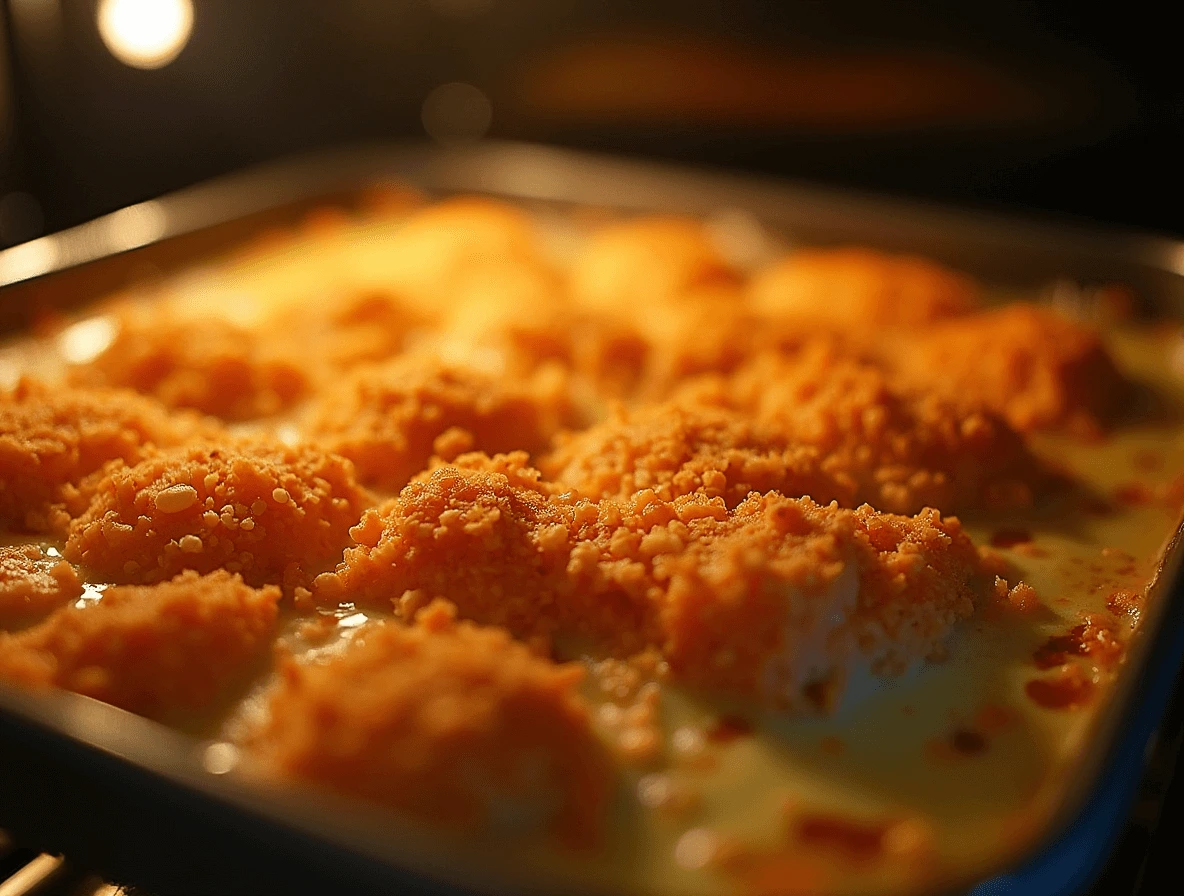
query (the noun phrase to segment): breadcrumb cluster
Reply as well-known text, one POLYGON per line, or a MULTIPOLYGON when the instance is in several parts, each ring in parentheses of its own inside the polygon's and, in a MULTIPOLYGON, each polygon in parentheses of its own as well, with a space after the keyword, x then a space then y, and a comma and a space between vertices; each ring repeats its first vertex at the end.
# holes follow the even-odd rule
POLYGON ((1049 475, 1027 448, 1026 433, 1049 428, 1096 436, 1120 408, 1125 382, 1094 332, 1033 304, 987 310, 979 284, 932 262, 860 249, 802 249, 757 267, 698 220, 640 217, 560 240, 544 236, 526 212, 478 198, 426 205, 399 219, 319 227, 305 252, 256 249, 208 276, 162 287, 153 302, 117 300, 103 310, 111 338, 61 359, 58 381, 23 380, 0 396, 0 524, 13 535, 0 550, 0 677, 26 686, 67 688, 161 720, 210 711, 261 683, 266 711, 241 740, 273 774, 312 780, 456 830, 548 834, 570 844, 595 843, 620 767, 661 753, 661 689, 669 685, 784 712, 829 712, 854 668, 891 676, 939 650, 952 625, 991 595, 995 576, 951 513, 985 513, 1032 504, 1049 486, 1049 475), (289 652, 280 619, 331 620, 354 610, 372 619, 322 657, 289 652), (629 682, 634 704, 593 718, 585 670, 629 682))

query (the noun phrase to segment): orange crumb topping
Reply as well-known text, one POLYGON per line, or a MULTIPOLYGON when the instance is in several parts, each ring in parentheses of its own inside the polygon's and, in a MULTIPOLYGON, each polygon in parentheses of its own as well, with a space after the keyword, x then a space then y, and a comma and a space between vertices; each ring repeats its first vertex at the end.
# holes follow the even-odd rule
POLYGON ((434 313, 447 303, 443 300, 459 280, 488 264, 496 264, 508 259, 534 259, 538 253, 533 222, 525 212, 511 205, 477 197, 459 197, 437 202, 412 213, 388 244, 378 247, 377 254, 365 253, 357 260, 365 267, 373 266, 372 276, 396 289, 419 311, 434 313))
POLYGON ((882 514, 866 506, 850 511, 773 494, 748 498, 720 528, 720 533, 667 560, 662 571, 670 577, 668 597, 663 606, 664 652, 676 676, 705 689, 754 695, 775 706, 788 708, 807 700, 826 710, 838 695, 846 666, 859 656, 881 672, 892 673, 934 650, 954 622, 974 610, 970 582, 978 573, 976 551, 956 520, 929 510, 913 518, 882 514))
POLYGON ((592 234, 573 260, 570 272, 571 295, 582 307, 628 316, 649 314, 655 303, 670 302, 692 287, 733 280, 735 274, 712 243, 704 225, 696 220, 674 217, 648 216, 609 225, 592 234))
POLYGON ((266 652, 272 638, 280 592, 274 586, 258 590, 247 587, 238 576, 220 570, 203 577, 187 571, 171 581, 147 587, 114 587, 105 591, 100 601, 92 605, 62 607, 38 625, 18 634, 0 635, 0 677, 32 687, 55 687, 74 691, 150 717, 168 716, 180 709, 196 710, 208 706, 230 684, 244 675, 266 652))
POLYGON ((592 498, 627 497, 643 489, 651 489, 666 502, 691 492, 721 498, 732 508, 752 491, 763 493, 773 489, 792 496, 809 495, 822 502, 838 499, 849 505, 853 491, 846 481, 823 469, 823 457, 813 446, 788 443, 784 437, 746 416, 728 410, 671 402, 646 406, 630 415, 625 413, 580 432, 563 434, 554 450, 540 460, 540 466, 550 478, 592 498))
POLYGON ((727 407, 743 415, 768 441, 794 450, 793 463, 800 464, 804 451, 813 452, 824 487, 817 494, 808 490, 786 494, 808 494, 823 501, 835 498, 847 507, 866 502, 882 510, 911 514, 929 505, 949 510, 975 508, 997 509, 1028 505, 1045 474, 1020 437, 1005 422, 979 404, 894 388, 884 373, 873 365, 851 359, 826 343, 814 343, 792 356, 760 354, 730 376, 693 380, 683 388, 684 399, 727 407))
POLYGON ((386 608, 409 592, 451 600, 465 618, 507 628, 519 636, 552 635, 562 624, 628 640, 642 611, 617 595, 601 594, 595 568, 582 577, 581 552, 573 549, 573 536, 583 521, 596 522, 598 509, 588 501, 550 495, 539 481, 537 472, 525 466, 525 454, 484 461, 466 457, 462 466, 437 468, 428 478, 409 484, 398 497, 377 510, 368 510, 351 533, 354 541, 335 573, 318 576, 312 591, 319 602, 332 604, 344 601, 386 608), (580 602, 591 611, 585 619, 576 605, 575 585, 583 578, 589 591, 580 602))
POLYGON ((275 340, 261 339, 257 333, 217 318, 182 319, 167 311, 127 311, 115 316, 119 328, 111 345, 92 361, 72 368, 71 380, 84 385, 125 387, 155 397, 167 406, 191 408, 229 420, 244 420, 276 413, 303 396, 310 387, 308 372, 294 352, 286 355, 276 350, 275 340))
POLYGON ((320 395, 308 426, 309 437, 355 462, 361 481, 395 491, 426 466, 433 453, 445 452, 450 460, 457 453, 477 448, 493 452, 542 446, 548 433, 557 427, 563 399, 522 383, 508 382, 468 367, 449 365, 427 358, 400 358, 388 363, 359 368, 320 395))
POLYGON ((65 556, 108 582, 149 583, 167 580, 186 568, 208 573, 221 568, 238 573, 250 584, 276 583, 295 587, 338 561, 352 525, 357 521, 367 500, 355 482, 351 465, 341 458, 306 447, 294 448, 268 443, 247 443, 225 448, 196 447, 160 453, 133 466, 116 466, 97 484, 90 508, 71 524, 65 556))
POLYGON ((0 546, 0 629, 16 628, 35 621, 82 593, 82 584, 74 568, 59 556, 52 556, 37 544, 0 546))
POLYGON ((755 311, 803 327, 866 332, 869 327, 917 327, 966 312, 980 303, 980 289, 972 279, 923 258, 893 255, 862 248, 799 249, 753 277, 748 296, 755 311))
POLYGON ((919 388, 977 400, 1006 417, 1021 432, 1057 426, 1085 436, 1096 434, 1117 412, 1127 387, 1097 334, 1088 328, 1048 310, 1021 304, 991 310, 940 324, 884 347, 899 379, 919 388))
POLYGON ((591 731, 586 708, 575 690, 585 673, 579 665, 557 665, 536 656, 502 630, 455 622, 449 605, 437 601, 419 613, 413 625, 379 624, 364 630, 349 648, 322 665, 286 660, 269 703, 270 718, 250 743, 263 761, 282 775, 307 779, 390 806, 424 820, 463 831, 491 830, 503 834, 548 831, 570 844, 586 845, 596 841, 611 792, 611 770, 605 751, 591 731))
MULTIPOLYGON (((387 506, 367 512, 352 534, 355 541, 335 573, 319 576, 312 589, 318 601, 417 607, 435 595, 453 601, 463 616, 507 628, 519 636, 560 636, 616 653, 631 653, 649 644, 663 648, 674 670, 697 685, 767 697, 768 665, 807 641, 818 640, 826 669, 839 666, 857 652, 887 669, 932 651, 952 622, 971 611, 969 582, 979 574, 978 555, 956 521, 929 510, 914 518, 889 516, 866 507, 851 511, 775 494, 751 496, 730 512, 721 498, 690 492, 670 501, 647 489, 621 499, 592 502, 544 481, 517 456, 489 459, 466 457, 411 484, 387 506), (845 632, 840 639, 819 631, 837 616, 845 632), (849 597, 828 593, 847 569, 849 597)), ((773 690, 790 693, 803 684, 796 672, 773 690)))
POLYGON ((0 524, 35 532, 63 532, 70 517, 83 512, 89 499, 90 485, 83 481, 113 459, 136 464, 158 447, 179 445, 200 437, 218 437, 219 427, 192 414, 170 414, 156 402, 124 390, 51 388, 30 380, 22 380, 13 390, 0 394, 0 524))

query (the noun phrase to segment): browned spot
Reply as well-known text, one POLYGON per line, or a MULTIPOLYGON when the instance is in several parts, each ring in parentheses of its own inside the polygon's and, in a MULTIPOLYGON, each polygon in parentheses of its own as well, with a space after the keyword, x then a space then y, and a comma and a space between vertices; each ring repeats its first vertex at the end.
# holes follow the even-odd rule
POLYGON ((1011 548, 1017 545, 1028 543, 1032 541, 1032 535, 1029 530, 1017 528, 1001 528, 992 535, 990 541, 991 545, 998 548, 1011 548))
POLYGON ((1145 483, 1139 482, 1131 482, 1120 485, 1114 489, 1113 497, 1116 502, 1129 506, 1144 506, 1154 502, 1155 496, 1153 489, 1145 483))
POLYGON ((972 729, 956 729, 949 738, 950 745, 956 753, 966 756, 978 755, 986 750, 988 746, 988 740, 983 734, 972 729))
POLYGON ((1134 623, 1138 622, 1142 611, 1143 597, 1141 593, 1126 589, 1118 589, 1111 593, 1106 602, 1107 608, 1117 616, 1126 616, 1134 623))
POLYGON ((1094 614, 1088 614, 1083 622, 1064 634, 1052 636, 1033 653, 1033 660, 1039 669, 1047 669, 1062 665, 1066 662, 1069 656, 1088 656, 1094 659, 1101 665, 1112 666, 1122 657, 1123 645, 1117 638, 1110 622, 1094 614))
POLYGON ((804 813, 795 820, 793 835, 795 840, 802 845, 839 852, 852 859, 866 861, 877 857, 882 853, 884 837, 888 825, 881 823, 870 823, 848 819, 840 816, 823 813, 804 813))
POLYGON ((1049 678, 1030 680, 1025 687, 1025 691, 1030 699, 1038 705, 1047 709, 1064 710, 1083 705, 1092 698, 1095 687, 1092 681, 1077 666, 1071 666, 1059 675, 1049 678))
POLYGON ((714 743, 728 743, 743 737, 750 736, 753 732, 753 725, 746 719, 736 714, 727 714, 718 718, 715 724, 707 733, 708 740, 714 743))
POLYGON ((1052 636, 1033 652, 1033 660, 1037 667, 1043 670, 1063 665, 1067 660, 1069 654, 1073 652, 1078 642, 1070 634, 1052 636))

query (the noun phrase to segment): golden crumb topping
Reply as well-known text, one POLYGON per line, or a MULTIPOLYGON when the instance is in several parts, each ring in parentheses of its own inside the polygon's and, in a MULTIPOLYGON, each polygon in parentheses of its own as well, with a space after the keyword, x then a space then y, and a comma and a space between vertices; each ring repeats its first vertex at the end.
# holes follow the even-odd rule
POLYGON ((611 496, 627 497, 643 489, 651 489, 666 502, 691 492, 721 498, 732 508, 753 491, 762 493, 775 490, 793 496, 810 495, 823 502, 837 500, 850 505, 853 491, 846 482, 823 469, 823 454, 811 445, 789 443, 782 433, 763 426, 749 416, 725 409, 688 403, 663 402, 628 413, 621 411, 613 418, 582 431, 562 434, 555 449, 540 459, 540 468, 553 480, 597 500, 611 496))
POLYGON ((973 612, 972 582, 980 573, 977 552, 955 518, 944 518, 931 509, 913 518, 883 514, 867 506, 851 511, 774 494, 747 498, 710 537, 698 540, 687 550, 663 558, 662 574, 670 580, 662 607, 663 651, 675 676, 703 689, 751 695, 776 708, 795 708, 805 702, 827 710, 841 694, 846 670, 856 659, 883 671, 896 671, 935 650, 953 622, 973 612))
POLYGON ((390 239, 370 245, 360 242, 349 255, 349 262, 365 283, 392 289, 408 301, 415 312, 430 315, 437 314, 460 281, 470 278, 487 265, 498 265, 508 259, 535 260, 539 255, 534 225, 529 215, 514 206, 479 197, 458 197, 431 204, 411 214, 390 239))
POLYGON ((266 653, 272 639, 280 593, 278 588, 251 589, 238 576, 221 570, 202 577, 190 570, 165 583, 144 587, 115 587, 107 589, 98 602, 62 607, 37 626, 17 634, 0 634, 0 677, 32 687, 54 687, 71 690, 150 717, 176 716, 177 710, 197 710, 209 706, 228 686, 250 672, 266 653))
POLYGON ((826 343, 812 343, 793 355, 760 353, 730 375, 702 377, 684 382, 673 401, 651 405, 565 438, 540 464, 547 473, 592 495, 621 494, 646 486, 671 495, 694 491, 723 495, 732 506, 750 491, 773 491, 854 507, 865 502, 890 512, 915 513, 928 505, 950 510, 1006 508, 1030 504, 1046 473, 1007 423, 981 405, 896 387, 879 367, 853 359, 826 343))
POLYGON ((348 648, 324 664, 285 660, 277 686, 269 699, 269 719, 251 740, 252 749, 277 773, 322 783, 455 830, 519 834, 547 831, 571 845, 589 845, 597 839, 612 789, 612 774, 606 751, 591 731, 587 711, 575 688, 585 674, 580 665, 556 665, 531 653, 502 630, 455 622, 449 605, 437 601, 419 612, 414 625, 376 624, 362 631, 348 648))
POLYGON ((319 395, 306 429, 308 437, 355 462, 361 481, 392 491, 401 487, 436 454, 449 459, 476 448, 491 452, 539 448, 558 426, 565 398, 543 384, 502 379, 467 366, 446 364, 432 358, 412 356, 377 365, 359 368, 319 395))
POLYGON ((129 309, 113 317, 118 327, 111 344, 93 360, 70 369, 71 380, 82 385, 124 387, 152 396, 170 407, 192 408, 227 420, 243 420, 273 414, 294 403, 310 390, 309 374, 296 353, 279 352, 276 340, 262 339, 253 331, 212 316, 184 320, 167 311, 129 309))
POLYGON ((656 304, 672 302, 693 287, 734 280, 736 275, 713 244, 704 225, 693 219, 651 216, 609 225, 592 234, 571 263, 570 278, 573 299, 582 307, 627 316, 648 314, 656 304))
POLYGON ((912 514, 927 506, 951 510, 982 508, 996 510, 1031 504, 1034 489, 1045 476, 1041 463, 1029 452, 1021 437, 985 405, 965 395, 942 396, 895 386, 881 370, 869 364, 851 360, 828 344, 815 344, 791 358, 763 355, 742 369, 729 381, 729 405, 747 412, 788 439, 811 445, 825 455, 824 468, 851 481, 857 488, 851 504, 866 502, 882 510, 912 514))
POLYGON ((159 447, 176 446, 200 437, 216 438, 221 431, 213 422, 188 414, 170 414, 156 402, 127 391, 111 389, 60 389, 23 379, 13 390, 0 394, 0 525, 36 532, 63 532, 71 517, 83 512, 88 502, 91 485, 83 481, 112 460, 135 464, 159 447))
POLYGON ((167 580, 186 568, 206 573, 222 568, 240 574, 251 585, 272 583, 295 586, 307 583, 317 573, 337 562, 367 499, 355 482, 351 463, 339 457, 310 448, 259 442, 226 447, 195 447, 162 452, 133 466, 116 466, 96 485, 94 498, 86 512, 71 524, 64 556, 108 582, 149 583, 167 580))
POLYGON ((540 479, 521 455, 507 458, 461 458, 462 466, 439 468, 380 509, 368 511, 352 534, 355 540, 336 572, 318 577, 312 591, 321 603, 348 601, 378 606, 389 601, 406 615, 438 596, 453 602, 463 617, 507 628, 519 637, 543 637, 625 655, 652 645, 665 650, 675 671, 697 685, 767 698, 764 669, 786 645, 812 638, 819 620, 842 627, 843 638, 821 637, 816 648, 832 669, 856 654, 886 666, 932 651, 953 620, 971 611, 970 582, 981 573, 978 555, 956 521, 929 510, 913 518, 883 514, 866 507, 853 511, 777 494, 752 495, 730 511, 722 498, 692 491, 670 500, 647 488, 623 498, 593 502, 540 479), (825 594, 848 568, 853 598, 837 605, 825 594), (723 671, 718 657, 737 652, 723 671))
POLYGON ((817 328, 853 333, 866 332, 873 327, 917 327, 970 311, 981 301, 979 285, 967 277, 922 258, 889 254, 862 248, 799 249, 754 276, 749 288, 749 299, 756 312, 803 327, 817 328))
POLYGON ((38 620, 82 593, 82 583, 73 567, 55 551, 51 552, 36 544, 0 546, 0 629, 18 628, 38 620))
POLYGON ((946 322, 884 346, 884 350, 899 380, 921 389, 976 400, 997 411, 1021 432, 1056 427, 1087 436, 1097 434, 1118 410, 1127 387, 1096 332, 1054 312, 1029 305, 1011 305, 946 322))
POLYGON ((409 605, 412 612, 432 597, 444 597, 456 605, 463 617, 485 624, 503 626, 519 636, 551 636, 572 614, 560 601, 571 589, 566 567, 571 561, 570 535, 580 512, 596 517, 594 506, 549 495, 539 483, 537 472, 525 466, 526 456, 522 455, 485 462, 470 459, 467 468, 446 466, 411 484, 383 507, 367 511, 351 533, 354 541, 336 572, 317 577, 312 591, 320 603, 335 604, 342 601, 380 607, 409 605))

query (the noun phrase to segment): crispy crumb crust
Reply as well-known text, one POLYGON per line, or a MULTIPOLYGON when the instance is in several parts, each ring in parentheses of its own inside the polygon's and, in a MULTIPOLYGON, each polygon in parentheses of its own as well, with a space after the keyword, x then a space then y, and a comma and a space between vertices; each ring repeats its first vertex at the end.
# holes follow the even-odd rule
POLYGON ((976 400, 1000 413, 1020 432, 1059 427, 1086 437, 1097 435, 1116 414, 1127 391, 1125 382, 1095 331, 1051 311, 1028 305, 1011 305, 940 324, 882 347, 898 379, 919 389, 976 400))
POLYGON ((869 327, 917 327, 969 311, 980 303, 980 288, 970 278, 923 258, 884 253, 869 249, 848 247, 835 249, 800 249, 786 256, 754 276, 749 286, 749 302, 758 313, 803 327, 867 332, 869 327))
POLYGON ((512 640, 504 630, 454 622, 454 609, 437 601, 419 613, 414 625, 376 624, 363 630, 347 650, 321 665, 286 659, 269 702, 269 719, 249 742, 254 752, 279 775, 310 780, 396 808, 418 818, 461 831, 523 834, 546 830, 571 845, 586 846, 597 841, 612 788, 612 770, 605 751, 590 728, 587 709, 575 689, 586 673, 580 665, 554 665, 512 640))
POLYGON ((400 489, 413 475, 426 467, 434 453, 450 459, 461 453, 477 449, 493 452, 517 449, 536 450, 558 426, 566 402, 561 389, 548 388, 548 383, 507 381, 469 367, 446 364, 429 357, 404 357, 388 363, 360 368, 322 392, 312 410, 306 430, 309 438, 354 462, 361 481, 388 490, 400 489))
POLYGON ((629 310, 627 319, 639 344, 644 347, 629 391, 623 394, 635 403, 657 400, 668 396, 685 378, 704 373, 726 373, 732 371, 763 345, 780 343, 782 334, 757 322, 745 304, 741 286, 731 282, 715 282, 686 289, 673 301, 653 304, 640 311, 629 310))
POLYGON ((388 290, 370 287, 327 297, 323 305, 313 308, 298 306, 279 312, 264 325, 273 332, 262 334, 277 343, 275 350, 297 360, 313 380, 313 387, 318 389, 331 382, 343 371, 360 364, 388 359, 403 351, 410 334, 426 322, 408 307, 406 302, 388 290))
POLYGON ((531 216, 517 207, 485 198, 461 196, 436 202, 412 214, 393 236, 389 245, 385 243, 374 248, 360 246, 356 261, 362 270, 376 281, 398 291, 416 311, 431 315, 443 308, 458 283, 473 276, 487 265, 498 265, 509 259, 533 263, 538 257, 537 237, 531 216))
POLYGON ((577 252, 570 269, 570 287, 573 300, 583 308, 626 316, 647 315, 659 304, 674 302, 685 292, 695 287, 735 281, 736 274, 714 246, 704 225, 693 219, 664 216, 647 216, 608 225, 593 233, 577 252))
POLYGON ((747 498, 712 536, 671 557, 660 572, 669 578, 668 594, 662 605, 663 652, 675 676, 696 687, 757 697, 777 709, 794 709, 807 700, 826 710, 835 696, 809 693, 813 681, 786 678, 779 666, 806 650, 822 651, 818 669, 841 677, 853 660, 860 658, 880 673, 893 674, 937 648, 954 622, 971 614, 974 604, 971 582, 980 575, 977 552, 957 521, 929 509, 914 517, 884 514, 866 506, 850 511, 772 494, 747 498), (828 593, 849 566, 858 573, 858 595, 837 626, 823 617, 835 611, 828 593), (820 645, 807 642, 821 627, 826 639, 820 645))
POLYGON ((38 544, 0 546, 0 629, 18 628, 38 620, 82 593, 82 583, 72 565, 59 556, 51 556, 38 544))
MULTIPOLYGON (((320 602, 418 607, 436 595, 454 602, 463 617, 507 628, 518 637, 558 638, 625 655, 651 645, 663 648, 677 672, 697 685, 765 697, 760 671, 785 647, 785 631, 794 629, 787 588, 806 601, 824 592, 849 564, 859 573, 859 601, 846 625, 855 650, 887 669, 931 651, 953 622, 972 609, 970 583, 980 572, 978 555, 956 520, 929 510, 913 518, 883 514, 866 507, 853 511, 777 495, 753 495, 729 512, 722 498, 693 493, 668 501, 645 489, 624 499, 593 502, 544 481, 521 455, 490 459, 471 455, 412 484, 384 507, 368 512, 352 533, 356 542, 335 572, 317 578, 312 592, 320 602), (717 658, 729 649, 737 655, 725 669, 717 658)), ((846 648, 837 648, 836 665, 847 659, 846 648)))
POLYGON ((163 452, 136 465, 115 467, 97 484, 90 508, 71 524, 64 555, 104 581, 143 584, 167 580, 186 568, 208 573, 220 568, 241 574, 249 584, 279 583, 289 587, 307 584, 315 574, 334 565, 348 541, 348 530, 359 518, 368 498, 356 483, 348 460, 310 448, 257 442, 230 447, 194 447, 163 452))
POLYGON ((502 626, 521 637, 551 637, 561 626, 582 634, 619 639, 638 649, 645 641, 636 634, 644 624, 646 607, 612 588, 593 569, 586 576, 571 574, 573 530, 598 518, 596 505, 571 495, 555 495, 526 464, 526 455, 518 453, 508 457, 465 456, 461 466, 445 466, 408 485, 397 497, 380 508, 367 511, 351 533, 354 543, 335 572, 317 577, 312 590, 317 602, 330 605, 345 601, 382 608, 422 605, 428 597, 444 597, 456 604, 462 616, 484 624, 502 626), (582 578, 586 593, 577 596, 575 586, 582 578))
POLYGON ((555 448, 539 459, 539 466, 548 478, 594 499, 629 496, 648 487, 666 501, 691 493, 723 498, 728 507, 735 507, 752 491, 763 493, 774 490, 793 496, 810 495, 825 503, 838 499, 849 505, 853 490, 847 483, 823 470, 823 456, 814 446, 787 443, 782 436, 731 410, 667 401, 628 414, 622 409, 612 418, 583 431, 561 433, 555 448))
POLYGON ((279 588, 251 589, 238 576, 219 570, 203 577, 189 571, 166 583, 145 587, 112 587, 94 605, 62 607, 38 625, 18 634, 0 635, 0 677, 31 687, 55 687, 74 691, 149 717, 170 716, 178 710, 197 710, 210 705, 227 686, 247 672, 266 652, 272 640, 280 594, 279 588))
POLYGON ((791 440, 812 446, 824 454, 824 469, 856 487, 850 503, 865 503, 889 512, 914 513, 927 506, 958 512, 974 509, 1000 510, 1031 505, 1033 493, 1046 483, 1047 474, 1017 433, 986 404, 966 395, 943 396, 898 386, 876 366, 852 359, 830 343, 813 343, 790 358, 768 354, 757 357, 728 381, 726 402, 791 440))
POLYGON ((216 438, 222 431, 214 422, 190 413, 171 413, 153 400, 119 389, 65 389, 47 386, 31 380, 23 380, 11 391, 0 395, 0 524, 35 532, 63 532, 70 518, 86 510, 93 484, 85 480, 112 460, 135 464, 160 447, 176 446, 198 438, 216 438))
POLYGON ((228 420, 245 420, 277 413, 307 394, 311 385, 309 375, 295 351, 282 352, 277 340, 262 338, 256 332, 213 317, 183 319, 165 309, 133 309, 111 316, 119 328, 111 344, 93 360, 70 369, 70 381, 85 386, 125 387, 154 397, 167 406, 193 409, 228 420))
POLYGON ((592 497, 623 496, 650 487, 666 500, 692 492, 721 497, 733 507, 751 491, 777 491, 853 507, 865 502, 890 512, 915 513, 929 505, 951 510, 1000 509, 1028 505, 1047 476, 1009 424, 981 406, 895 389, 877 367, 847 358, 830 346, 818 344, 791 357, 769 354, 758 356, 731 375, 700 378, 685 385, 674 400, 653 404, 558 439, 555 449, 539 459, 545 474, 592 497))

